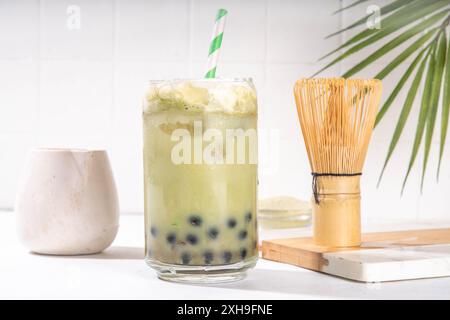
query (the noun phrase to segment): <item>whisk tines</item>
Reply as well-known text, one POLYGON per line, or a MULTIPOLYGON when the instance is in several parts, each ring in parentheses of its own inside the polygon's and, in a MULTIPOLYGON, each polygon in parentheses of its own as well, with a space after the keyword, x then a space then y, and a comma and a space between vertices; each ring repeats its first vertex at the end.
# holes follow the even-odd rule
POLYGON ((352 174, 361 172, 375 120, 381 91, 381 81, 374 79, 367 80, 356 79, 330 78, 332 79, 302 79, 297 81, 294 88, 299 118, 312 171, 321 174, 352 174))

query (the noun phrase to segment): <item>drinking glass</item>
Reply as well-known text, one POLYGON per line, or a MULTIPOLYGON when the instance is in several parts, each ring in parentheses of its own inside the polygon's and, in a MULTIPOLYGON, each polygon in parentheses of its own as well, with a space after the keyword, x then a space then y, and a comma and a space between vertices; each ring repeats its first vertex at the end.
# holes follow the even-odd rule
POLYGON ((144 164, 146 262, 155 269, 161 279, 182 282, 207 283, 232 281, 243 278, 247 270, 255 265, 258 254, 258 245, 256 217, 257 187, 257 105, 256 92, 251 79, 197 79, 179 80, 150 81, 144 101, 143 114, 144 164))

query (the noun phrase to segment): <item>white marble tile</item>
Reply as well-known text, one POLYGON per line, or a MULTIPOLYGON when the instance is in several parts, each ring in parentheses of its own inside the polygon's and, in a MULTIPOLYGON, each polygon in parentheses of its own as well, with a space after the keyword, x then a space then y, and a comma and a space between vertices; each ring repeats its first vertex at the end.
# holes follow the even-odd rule
POLYGON ((114 20, 114 0, 108 0, 88 1, 86 0, 43 0, 41 3, 41 54, 43 58, 80 58, 103 59, 109 59, 113 56, 114 20))
POLYGON ((20 0, 18 1, 0 1, 0 58, 24 58, 37 57, 39 53, 39 0, 20 0))
POLYGON ((341 24, 340 15, 331 14, 340 7, 340 2, 335 0, 324 0, 318 1, 300 0, 287 0, 281 1, 269 0, 268 5, 268 40, 267 49, 269 61, 277 63, 281 62, 294 63, 315 63, 320 57, 339 46, 341 40, 337 38, 325 40, 325 36, 339 29, 341 24))
POLYGON ((0 110, 0 133, 32 133, 36 132, 37 126, 36 126, 38 106, 38 83, 39 79, 38 72, 38 62, 34 60, 0 60, 0 110))
POLYGON ((112 66, 110 62, 95 62, 68 60, 42 62, 41 71, 40 107, 39 120, 39 144, 45 146, 96 147, 103 148, 109 145, 111 125, 111 115, 113 94, 112 87, 112 66))
POLYGON ((213 30, 215 16, 219 8, 225 8, 228 12, 223 41, 222 48, 220 53, 222 61, 247 62, 260 62, 264 60, 266 47, 266 0, 249 0, 245 1, 235 0, 196 0, 192 2, 192 10, 191 23, 192 29, 191 33, 192 37, 191 43, 192 51, 192 56, 194 60, 206 60, 213 30))
POLYGON ((117 44, 116 49, 118 59, 146 59, 171 60, 180 60, 187 61, 188 57, 189 25, 189 4, 187 0, 169 0, 165 1, 155 0, 118 0, 117 5, 116 34, 117 44))
POLYGON ((389 248, 365 250, 330 253, 324 253, 324 258, 328 261, 327 265, 323 267, 323 272, 363 282, 377 282, 428 278, 450 276, 450 245, 446 244, 438 245, 416 246, 398 246, 394 248, 389 248))

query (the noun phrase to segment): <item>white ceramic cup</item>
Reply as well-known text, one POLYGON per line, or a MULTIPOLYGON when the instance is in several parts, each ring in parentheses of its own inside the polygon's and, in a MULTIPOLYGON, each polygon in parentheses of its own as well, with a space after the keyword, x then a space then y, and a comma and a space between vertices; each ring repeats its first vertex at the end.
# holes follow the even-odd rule
POLYGON ((101 150, 63 149, 35 149, 30 152, 26 168, 19 189, 15 206, 17 229, 20 240, 30 251, 43 254, 64 255, 90 254, 99 252, 107 248, 112 242, 117 234, 119 223, 119 208, 116 189, 111 169, 106 151, 101 150))

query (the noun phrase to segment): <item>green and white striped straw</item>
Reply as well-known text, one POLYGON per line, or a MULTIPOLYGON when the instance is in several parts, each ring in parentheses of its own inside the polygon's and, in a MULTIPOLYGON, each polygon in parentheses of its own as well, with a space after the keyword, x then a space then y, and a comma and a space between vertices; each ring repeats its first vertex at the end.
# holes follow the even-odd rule
POLYGON ((227 14, 227 10, 223 9, 219 9, 216 17, 215 22, 213 34, 209 49, 207 72, 204 78, 215 78, 218 60, 224 31, 227 14))

